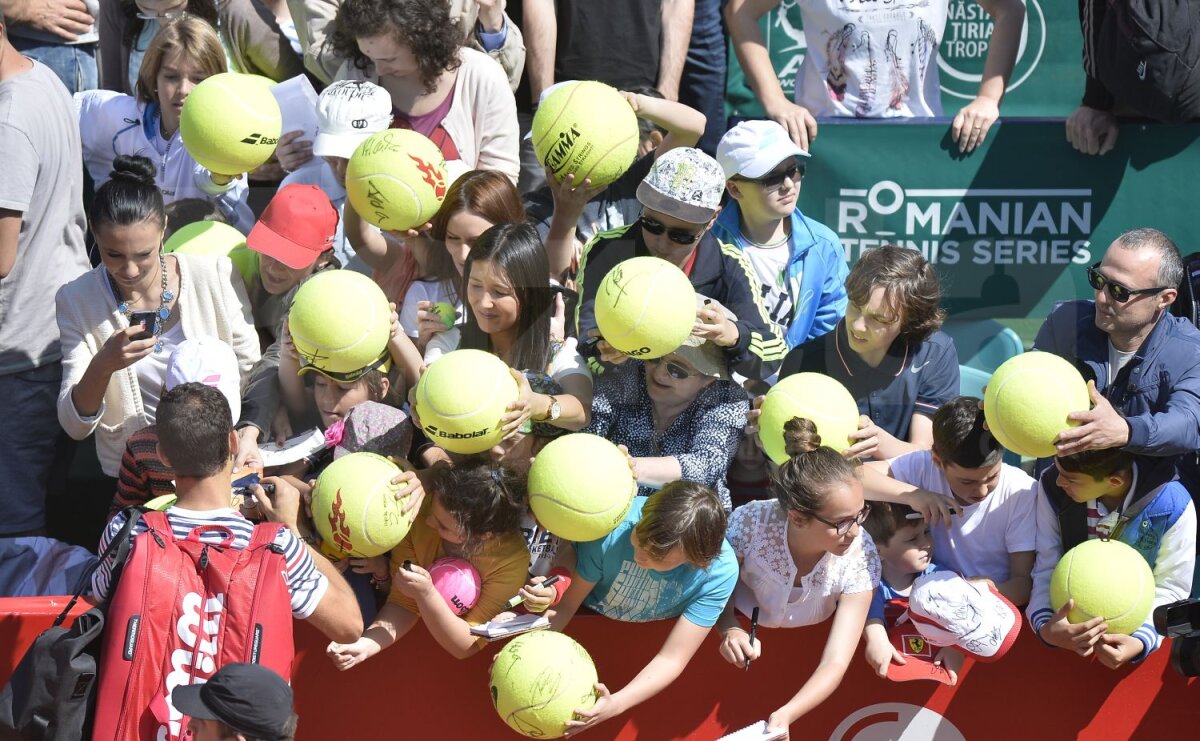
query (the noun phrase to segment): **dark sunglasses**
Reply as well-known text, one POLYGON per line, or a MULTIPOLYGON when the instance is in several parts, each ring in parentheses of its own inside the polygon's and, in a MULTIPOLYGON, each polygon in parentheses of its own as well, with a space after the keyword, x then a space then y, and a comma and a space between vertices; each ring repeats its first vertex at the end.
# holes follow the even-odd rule
POLYGON ((638 222, 641 227, 651 234, 656 236, 661 235, 665 232, 671 241, 682 245, 689 245, 694 243, 702 236, 703 232, 695 233, 679 229, 668 229, 665 225, 660 222, 643 215, 640 217, 638 222))
POLYGON ((1133 296, 1154 294, 1167 289, 1169 287, 1158 287, 1139 289, 1130 289, 1105 277, 1097 269, 1101 264, 1098 263, 1086 269, 1089 284, 1093 289, 1098 291, 1106 289, 1112 299, 1119 303, 1124 303, 1130 300, 1133 296))
POLYGON ((836 530, 839 536, 843 536, 847 534, 854 525, 861 525, 867 518, 871 510, 871 503, 865 503, 863 508, 856 516, 837 522, 833 522, 822 517, 812 512, 807 512, 807 514, 822 523, 836 530))
POLYGON ((755 183, 766 189, 774 189, 780 187, 785 179, 791 179, 794 183, 800 180, 806 175, 806 165, 802 163, 796 163, 782 172, 767 175, 761 178, 756 178, 738 177, 737 179, 742 181, 755 183))
POLYGON ((693 373, 684 367, 676 363, 665 360, 665 358, 646 359, 644 362, 648 364, 661 365, 665 365, 667 371, 670 376, 677 380, 685 380, 697 374, 693 373))

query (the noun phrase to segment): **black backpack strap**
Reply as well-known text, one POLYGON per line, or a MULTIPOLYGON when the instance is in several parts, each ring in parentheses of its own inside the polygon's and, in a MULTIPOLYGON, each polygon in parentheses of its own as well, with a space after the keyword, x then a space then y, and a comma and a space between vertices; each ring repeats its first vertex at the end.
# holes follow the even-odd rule
POLYGON ((62 624, 84 591, 89 587, 92 576, 99 566, 111 558, 113 563, 110 584, 115 587, 122 569, 128 558, 136 532, 135 528, 142 519, 143 512, 149 511, 142 507, 132 506, 122 510, 126 517, 121 529, 112 539, 96 561, 82 572, 70 600, 54 621, 53 626, 57 627, 62 624))

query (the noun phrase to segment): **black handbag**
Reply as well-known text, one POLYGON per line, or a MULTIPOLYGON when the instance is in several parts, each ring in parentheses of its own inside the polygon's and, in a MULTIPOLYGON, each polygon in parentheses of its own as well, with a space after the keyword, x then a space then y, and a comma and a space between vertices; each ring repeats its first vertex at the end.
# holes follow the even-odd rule
POLYGON ((78 616, 68 628, 61 627, 84 590, 88 588, 95 569, 109 558, 114 559, 112 583, 115 587, 119 573, 129 554, 136 524, 141 518, 140 508, 128 508, 125 525, 109 544, 98 561, 82 573, 72 596, 51 627, 41 633, 26 652, 0 695, 0 738, 4 741, 79 741, 90 737, 92 713, 94 709, 98 661, 105 615, 100 607, 93 608, 78 616))

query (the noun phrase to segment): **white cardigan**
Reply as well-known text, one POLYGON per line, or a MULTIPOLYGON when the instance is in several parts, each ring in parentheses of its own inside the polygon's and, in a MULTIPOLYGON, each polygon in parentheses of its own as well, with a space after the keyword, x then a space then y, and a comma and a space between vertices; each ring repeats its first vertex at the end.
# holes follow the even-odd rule
MULTIPOLYGON (((519 150, 520 142, 515 98, 503 69, 497 61, 488 55, 468 47, 463 47, 458 51, 461 62, 453 92, 453 102, 441 124, 456 146, 465 169, 496 170, 508 176, 516 184, 520 169, 519 150)), ((337 79, 367 80, 380 85, 379 77, 372 64, 362 71, 346 60, 338 72, 337 79)))
MULTIPOLYGON (((57 407, 60 424, 73 439, 82 440, 95 432, 98 457, 105 475, 117 477, 127 437, 154 422, 146 417, 136 372, 130 366, 112 375, 97 414, 89 417, 81 416, 72 401, 72 392, 93 359, 111 336, 129 326, 127 319, 117 311, 105 268, 101 265, 63 286, 56 295, 57 315, 63 351, 63 375, 57 407)), ((259 340, 254 328, 249 303, 242 279, 227 257, 176 256, 180 273, 180 290, 175 309, 180 312, 182 330, 185 338, 212 336, 229 343, 235 351, 243 380, 260 357, 259 340)))

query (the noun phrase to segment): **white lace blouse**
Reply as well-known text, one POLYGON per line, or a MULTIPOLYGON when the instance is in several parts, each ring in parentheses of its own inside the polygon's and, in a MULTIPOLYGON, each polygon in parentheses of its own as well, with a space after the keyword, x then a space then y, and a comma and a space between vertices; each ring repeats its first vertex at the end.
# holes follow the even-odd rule
POLYGON ((840 595, 872 590, 879 584, 880 566, 875 545, 865 530, 860 529, 860 536, 843 555, 826 553, 809 574, 803 576, 799 588, 794 585, 797 570, 787 546, 787 517, 775 500, 753 501, 738 508, 731 514, 726 535, 741 564, 740 576, 733 596, 735 609, 749 616, 755 606, 760 607, 759 624, 765 627, 797 627, 816 624, 829 618, 835 610, 840 595))

